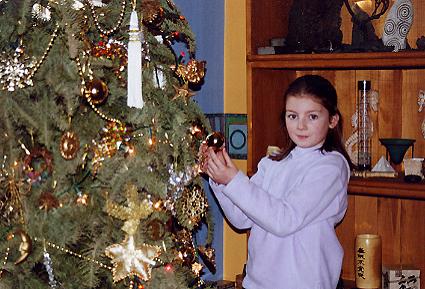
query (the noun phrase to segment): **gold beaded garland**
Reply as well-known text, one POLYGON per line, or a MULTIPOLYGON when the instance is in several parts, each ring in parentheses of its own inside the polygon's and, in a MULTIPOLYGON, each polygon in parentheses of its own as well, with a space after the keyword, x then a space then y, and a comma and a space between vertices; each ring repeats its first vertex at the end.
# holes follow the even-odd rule
POLYGON ((4 259, 2 266, 2 268, 0 270, 0 278, 1 280, 4 270, 4 268, 7 263, 10 249, 8 246, 6 249, 6 251, 4 259))
MULTIPOLYGON (((86 89, 82 89, 82 92, 84 96, 85 96, 88 102, 91 107, 102 119, 122 125, 122 122, 117 119, 113 118, 107 116, 98 109, 93 102, 90 97, 87 97, 86 93, 85 95, 85 90, 86 89)), ((83 88, 85 87, 85 82, 83 70, 79 57, 78 56, 75 60, 78 70, 80 78, 81 78, 81 83, 83 88)))
POLYGON ((112 267, 106 265, 101 262, 89 257, 84 256, 78 253, 72 251, 66 248, 60 246, 48 241, 42 240, 39 239, 41 238, 34 237, 34 241, 38 242, 42 242, 46 245, 50 247, 58 250, 83 260, 86 261, 94 263, 99 266, 101 267, 109 270, 112 271, 112 267))
POLYGON ((115 26, 108 30, 103 29, 100 25, 99 22, 98 17, 95 12, 94 7, 91 1, 88 1, 89 3, 90 8, 92 16, 94 20, 95 25, 97 28, 102 34, 107 36, 113 33, 119 29, 122 23, 124 18, 124 14, 126 7, 126 0, 123 0, 121 4, 121 8, 118 21, 115 23, 117 23, 115 26))

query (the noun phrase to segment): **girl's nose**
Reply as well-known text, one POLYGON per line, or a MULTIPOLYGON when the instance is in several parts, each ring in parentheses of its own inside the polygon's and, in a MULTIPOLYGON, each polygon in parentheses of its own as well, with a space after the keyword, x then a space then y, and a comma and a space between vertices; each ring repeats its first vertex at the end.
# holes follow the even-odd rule
POLYGON ((298 122, 298 124, 297 128, 301 130, 307 129, 306 128, 306 120, 304 118, 300 118, 298 122))

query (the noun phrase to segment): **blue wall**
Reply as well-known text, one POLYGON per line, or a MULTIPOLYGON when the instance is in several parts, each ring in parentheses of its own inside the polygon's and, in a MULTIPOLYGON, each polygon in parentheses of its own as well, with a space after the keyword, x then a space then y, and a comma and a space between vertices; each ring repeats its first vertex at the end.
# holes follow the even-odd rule
MULTIPOLYGON (((175 3, 188 21, 195 35, 197 45, 196 60, 207 60, 207 72, 205 78, 205 82, 201 89, 194 98, 198 103, 203 111, 208 114, 220 113, 224 113, 224 99, 223 95, 224 87, 223 81, 224 61, 224 0, 174 0, 175 3)), ((214 275, 206 270, 206 274, 202 277, 207 280, 218 280, 223 279, 223 218, 218 206, 206 184, 207 197, 209 201, 210 209, 214 217, 214 221, 215 225, 213 246, 216 252, 216 257, 217 271, 214 275)), ((206 232, 205 228, 196 236, 200 245, 205 238, 206 232)))

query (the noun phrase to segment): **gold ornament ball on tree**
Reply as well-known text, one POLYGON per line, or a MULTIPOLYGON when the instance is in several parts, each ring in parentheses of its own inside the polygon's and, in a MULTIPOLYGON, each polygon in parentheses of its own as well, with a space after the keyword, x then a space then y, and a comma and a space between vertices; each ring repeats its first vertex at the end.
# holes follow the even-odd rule
POLYGON ((67 160, 71 160, 75 158, 79 149, 80 144, 78 134, 77 136, 74 132, 68 131, 62 135, 62 136, 60 140, 60 152, 62 157, 67 160))
POLYGON ((212 147, 213 148, 215 152, 219 151, 223 148, 225 140, 224 135, 219 132, 213 132, 207 136, 206 141, 208 147, 212 147))
POLYGON ((109 91, 108 87, 105 82, 99 79, 92 79, 87 83, 85 93, 86 97, 94 104, 97 105, 101 104, 105 102, 109 93, 109 91))

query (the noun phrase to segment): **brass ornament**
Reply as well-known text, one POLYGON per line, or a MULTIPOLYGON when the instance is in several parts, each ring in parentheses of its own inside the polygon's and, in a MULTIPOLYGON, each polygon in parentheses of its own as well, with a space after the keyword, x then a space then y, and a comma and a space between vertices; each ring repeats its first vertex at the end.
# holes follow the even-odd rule
POLYGON ((32 251, 32 243, 31 239, 28 234, 24 231, 20 229, 13 233, 9 233, 7 236, 7 240, 9 241, 15 238, 15 236, 19 236, 21 240, 19 247, 20 256, 18 258, 13 264, 17 265, 25 261, 28 257, 32 251))
POLYGON ((113 281, 116 283, 127 277, 136 276, 145 281, 150 280, 152 266, 153 266, 157 263, 153 260, 160 255, 160 247, 144 244, 138 248, 135 247, 134 237, 130 235, 120 244, 116 244, 106 247, 105 252, 106 256, 112 259, 113 267, 112 271, 113 275, 113 281))
POLYGON ((107 86, 105 82, 99 79, 93 79, 89 81, 88 81, 85 88, 85 96, 95 105, 99 105, 105 102, 108 96, 109 92, 108 86, 107 86))
POLYGON ((75 132, 71 131, 66 131, 62 136, 60 140, 60 145, 59 149, 62 157, 67 160, 71 160, 75 158, 76 157, 80 147, 80 143, 78 135, 75 132))

